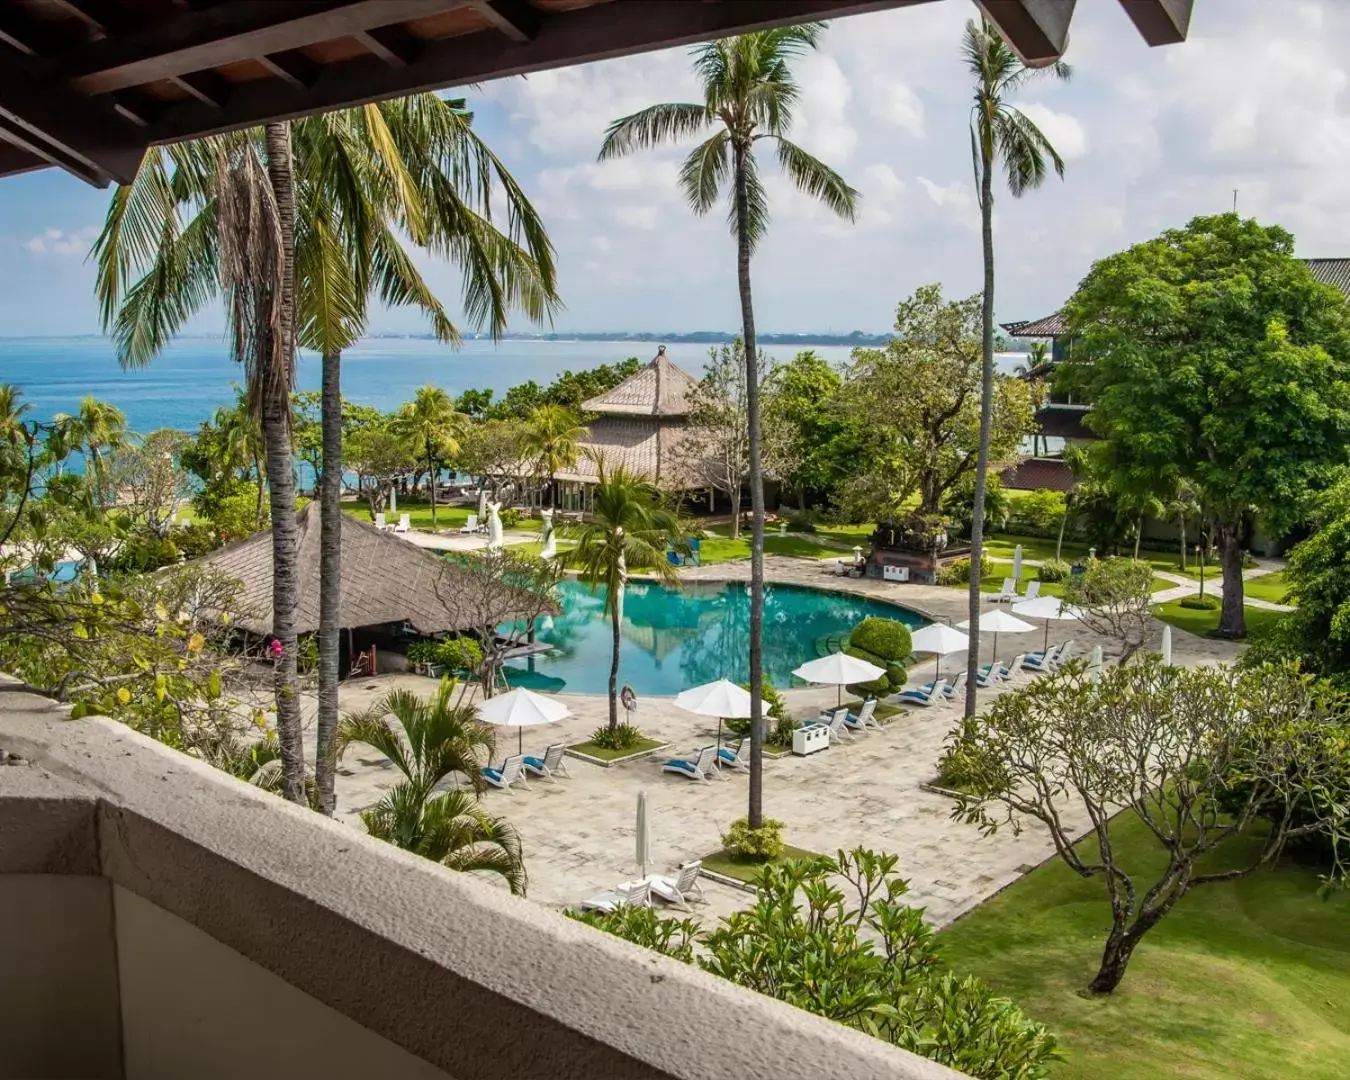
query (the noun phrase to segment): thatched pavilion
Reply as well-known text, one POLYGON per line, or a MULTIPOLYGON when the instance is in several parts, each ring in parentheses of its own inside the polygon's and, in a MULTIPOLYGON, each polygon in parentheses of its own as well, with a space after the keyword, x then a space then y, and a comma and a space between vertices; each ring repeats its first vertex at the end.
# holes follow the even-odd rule
MULTIPOLYGON (((341 651, 338 670, 346 674, 354 657, 375 645, 381 671, 404 667, 404 650, 411 639, 473 631, 481 613, 481 586, 470 572, 452 561, 345 513, 341 515, 341 651)), ((272 633, 272 534, 268 529, 204 556, 199 562, 240 581, 243 590, 235 626, 262 637, 272 633)), ((320 520, 317 505, 311 502, 297 514, 299 590, 295 629, 301 635, 317 632, 319 623, 320 520)))

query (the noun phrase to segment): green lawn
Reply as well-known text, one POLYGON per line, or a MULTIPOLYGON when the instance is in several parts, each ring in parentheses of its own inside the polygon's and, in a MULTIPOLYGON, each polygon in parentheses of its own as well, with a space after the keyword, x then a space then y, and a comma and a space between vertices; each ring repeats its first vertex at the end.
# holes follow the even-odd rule
MULTIPOLYGON (((765 535, 765 554, 819 559, 834 556, 838 557, 848 554, 830 545, 819 543, 800 534, 783 536, 765 535)), ((700 542, 700 556, 702 564, 715 564, 750 558, 750 540, 748 532, 735 540, 725 537, 711 535, 700 542)))
POLYGON ((815 535, 848 547, 857 546, 866 547, 876 527, 874 523, 864 523, 843 525, 837 524, 818 524, 815 528, 815 535))
POLYGON ((662 745, 661 741, 644 737, 640 739, 633 745, 620 750, 613 750, 598 746, 589 740, 584 742, 569 745, 568 749, 602 760, 611 761, 648 751, 662 745))
MULTIPOLYGON (((1012 576, 1013 565, 1011 561, 992 559, 990 563, 990 572, 981 579, 981 591, 988 593, 1001 593, 1003 580, 1012 576)), ((1018 585, 1019 594, 1025 593, 1027 584, 1037 577, 1037 567, 1024 565, 1018 585)), ((1040 591, 1042 595, 1063 597, 1063 583, 1042 583, 1040 591)), ((1175 583, 1163 578, 1154 576, 1151 590, 1155 592, 1176 587, 1175 583)), ((966 585, 962 584, 956 587, 964 589, 966 585)))
MULTIPOLYGON (((430 505, 425 500, 400 498, 398 511, 385 511, 386 522, 396 523, 404 512, 409 514, 411 527, 421 529, 432 529, 430 505)), ((436 529, 458 528, 464 525, 470 513, 475 513, 474 508, 461 506, 444 506, 437 504, 436 529)), ((342 504, 343 511, 370 523, 373 519, 365 502, 348 501, 342 504)))
POLYGON ((1287 585, 1283 572, 1275 572, 1247 579, 1243 583, 1244 592, 1245 596, 1252 597, 1273 603, 1284 604, 1289 602, 1286 597, 1287 585))
MULTIPOLYGON (((1081 993, 1095 971, 1110 910, 1101 879, 1082 880, 1056 859, 1020 880, 938 935, 945 959, 957 971, 978 974, 1058 1035, 1065 1060, 1051 1070, 1051 1080, 1150 1080, 1180 1076, 1198 1080, 1343 1080, 1350 1054, 1350 894, 1319 900, 1317 872, 1288 865, 1238 881, 1204 886, 1189 894, 1139 945, 1121 986, 1109 998, 1091 999, 1081 993)), ((1140 823, 1124 814, 1111 829, 1127 866, 1152 866, 1160 862, 1155 842, 1140 823)))
MULTIPOLYGON (((753 860, 730 854, 724 848, 712 854, 702 858, 703 868, 745 882, 752 882, 767 863, 761 860, 753 860)), ((780 857, 772 861, 776 863, 796 859, 809 859, 818 857, 818 853, 785 844, 785 850, 780 857)))
MULTIPOLYGON (((505 548, 513 553, 538 557, 544 548, 541 541, 531 541, 522 543, 506 544, 505 548)), ((556 551, 566 551, 577 547, 577 541, 557 539, 556 544, 556 551)))
MULTIPOLYGON (((1153 607, 1153 614, 1160 619, 1178 628, 1200 636, 1210 636, 1218 626, 1220 609, 1205 610, 1186 608, 1177 600, 1153 607)), ((1249 637, 1264 632, 1281 618, 1283 613, 1248 605, 1245 609, 1245 619, 1249 637)))

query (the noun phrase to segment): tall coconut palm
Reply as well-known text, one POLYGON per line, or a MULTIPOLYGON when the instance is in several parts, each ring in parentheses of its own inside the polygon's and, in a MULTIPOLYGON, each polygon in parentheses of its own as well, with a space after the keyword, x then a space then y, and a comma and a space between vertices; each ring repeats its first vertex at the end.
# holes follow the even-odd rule
POLYGON ((525 427, 523 442, 526 452, 535 464, 536 473, 548 481, 550 509, 556 504, 556 473, 575 465, 580 451, 581 440, 588 436, 588 429, 571 409, 554 403, 547 403, 533 409, 525 427))
MULTIPOLYGON (((979 619, 982 600, 980 580, 994 384, 994 301, 995 269, 992 231, 994 171, 1002 165, 1010 193, 1017 198, 1045 182, 1048 161, 1062 178, 1064 166, 1061 156, 1033 121, 1009 102, 1012 95, 1036 78, 1046 75, 1068 80, 1072 69, 1061 61, 1044 68, 1027 68, 991 24, 983 19, 967 21, 962 47, 963 57, 975 84, 970 126, 972 156, 981 215, 984 274, 983 305, 983 360, 980 434, 972 512, 969 605, 970 641, 967 670, 979 669, 979 619)), ((978 690, 973 679, 966 684, 965 715, 974 716, 978 690)))
POLYGON ((85 475, 94 504, 101 508, 106 508, 114 494, 108 491, 108 452, 118 450, 124 443, 128 434, 124 413, 114 405, 100 401, 90 395, 82 398, 76 413, 69 417, 59 414, 54 418, 55 422, 69 421, 71 438, 80 446, 84 462, 85 475))
POLYGON ((408 442, 427 469, 433 528, 437 520, 436 488, 438 475, 445 461, 459 453, 459 440, 467 424, 467 417, 455 410, 453 398, 442 388, 428 385, 418 388, 413 400, 404 404, 391 423, 391 428, 408 442))
POLYGON ((678 183, 696 214, 707 214, 729 183, 731 230, 737 242, 737 267, 747 379, 746 407, 749 436, 748 475, 752 506, 752 538, 749 670, 751 693, 751 764, 748 813, 751 827, 762 824, 762 676, 764 504, 760 422, 760 387, 750 275, 750 258, 768 228, 769 210, 754 151, 761 139, 773 143, 779 163, 794 186, 846 220, 854 220, 858 195, 836 172, 786 138, 799 92, 790 63, 817 44, 826 26, 814 23, 768 30, 707 43, 694 49, 694 69, 703 86, 704 102, 655 105, 610 124, 599 156, 602 161, 699 134, 714 125, 718 129, 691 152, 682 166, 678 183))
POLYGON ((343 718, 337 741, 342 751, 354 742, 368 745, 386 756, 403 777, 375 806, 360 815, 371 835, 457 870, 490 872, 502 875, 514 893, 525 895, 526 875, 519 837, 509 822, 485 814, 472 793, 458 790, 437 792, 436 788, 452 777, 466 774, 476 791, 482 791, 481 767, 490 758, 494 745, 493 730, 479 723, 470 704, 452 701, 456 684, 444 678, 431 702, 405 690, 392 691, 365 715, 343 718))
POLYGON ((666 557, 667 544, 679 540, 680 528, 676 515, 665 509, 655 488, 648 481, 621 466, 609 472, 602 457, 595 457, 599 477, 593 491, 593 510, 586 520, 565 530, 578 542, 568 561, 579 570, 581 579, 589 583, 593 592, 602 584, 605 589, 604 612, 612 619, 612 657, 608 685, 609 727, 612 731, 618 727, 618 673, 620 658, 623 589, 630 569, 645 569, 667 583, 678 582, 678 573, 666 557))

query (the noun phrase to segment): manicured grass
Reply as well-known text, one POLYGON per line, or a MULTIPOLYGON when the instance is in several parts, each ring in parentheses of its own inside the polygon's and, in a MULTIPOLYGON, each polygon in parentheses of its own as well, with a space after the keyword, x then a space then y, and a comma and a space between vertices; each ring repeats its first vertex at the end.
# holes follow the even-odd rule
POLYGON ((847 547, 858 546, 866 547, 870 538, 876 527, 874 522, 860 524, 817 524, 814 535, 826 540, 831 540, 847 547))
MULTIPOLYGON (((523 543, 505 544, 506 549, 521 555, 539 556, 543 549, 543 544, 539 541, 532 541, 523 543)), ((556 551, 566 551, 576 547, 576 541, 558 539, 556 543, 556 551)))
MULTIPOLYGON (((792 534, 787 536, 765 535, 765 550, 766 554, 818 559, 846 554, 834 546, 818 543, 799 534, 792 534)), ((702 540, 700 544, 700 556, 702 564, 715 564, 750 558, 750 539, 748 533, 735 540, 714 535, 702 540)))
MULTIPOLYGON (((884 721, 905 714, 909 711, 901 706, 879 702, 873 715, 876 719, 884 721)), ((862 699, 856 698, 845 702, 851 711, 856 715, 863 703, 862 699)))
MULTIPOLYGON (((1219 625, 1220 609, 1205 610, 1182 607, 1179 599, 1153 607, 1153 614, 1160 619, 1178 628, 1200 636, 1211 636, 1219 625)), ((1245 618, 1248 636, 1259 635, 1271 627, 1282 617, 1283 613, 1248 605, 1245 609, 1245 618)))
POLYGON ((1287 587, 1283 572, 1275 572, 1247 579, 1243 583, 1244 595, 1273 603, 1284 604, 1289 602, 1286 597, 1287 587))
MULTIPOLYGON (((703 868, 748 883, 754 880, 767 863, 763 860, 753 860, 732 854, 723 849, 702 858, 703 868)), ((819 857, 818 853, 786 844, 783 854, 778 858, 770 861, 775 864, 794 859, 810 859, 819 857)))
MULTIPOLYGON (((396 523, 404 512, 409 514, 411 527, 421 529, 432 529, 430 505, 426 501, 400 498, 398 511, 385 511, 386 522, 396 523)), ((435 527, 439 529, 458 528, 464 525, 470 513, 476 512, 473 508, 462 506, 446 506, 438 504, 435 527)), ((365 522, 374 522, 366 502, 343 502, 342 509, 365 522)))
POLYGON ((634 744, 621 750, 614 750, 598 746, 594 742, 588 741, 574 744, 570 744, 568 748, 588 756, 610 761, 641 753, 653 749, 662 745, 662 741, 643 737, 634 744))
MULTIPOLYGON (((1013 565, 1011 561, 1003 561, 995 559, 990 561, 990 572, 981 579, 981 591, 987 593, 1001 593, 1003 580, 1012 576, 1013 565)), ((1037 567, 1024 565, 1018 587, 1019 594, 1025 593, 1027 584, 1037 577, 1037 567)), ((1062 597, 1064 593, 1063 584, 1046 582, 1041 585, 1040 593, 1044 595, 1062 597)), ((1152 581, 1152 592, 1178 587, 1175 583, 1164 578, 1155 576, 1152 581)), ((963 589, 967 588, 964 583, 957 587, 963 589)))
MULTIPOLYGON (((980 976, 1057 1034, 1066 1060, 1051 1069, 1051 1080, 1154 1080, 1166 1076, 1199 1080, 1339 1080, 1347 1075, 1350 1043, 1350 895, 1342 893, 1325 902, 1317 897, 1317 871, 1288 865, 1238 881, 1201 886, 1189 894, 1140 942, 1120 987, 1107 998, 1088 998, 1081 993, 1095 973, 1110 916, 1105 887, 1099 878, 1081 879, 1056 859, 1023 878, 938 935, 945 961, 956 971, 980 976)), ((1119 859, 1129 868, 1156 870, 1164 861, 1151 834, 1130 815, 1120 815, 1111 827, 1119 859)), ((1156 878, 1141 874, 1134 883, 1142 890, 1156 878)))

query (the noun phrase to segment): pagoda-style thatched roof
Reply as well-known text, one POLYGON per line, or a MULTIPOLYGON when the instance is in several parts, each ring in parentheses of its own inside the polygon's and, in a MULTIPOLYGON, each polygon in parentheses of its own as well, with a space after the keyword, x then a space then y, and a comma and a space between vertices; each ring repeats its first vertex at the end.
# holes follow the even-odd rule
POLYGON ((1064 335, 1068 330, 1062 313, 1057 312, 1049 316, 1034 320, 1001 324, 1002 328, 1013 337, 1024 338, 1054 338, 1064 335))
MULTIPOLYGON (((418 633, 427 635, 475 628, 475 599, 469 591, 480 588, 472 574, 456 563, 343 512, 341 516, 341 627, 346 628, 407 623, 418 633)), ((268 529, 204 556, 199 562, 242 582, 241 610, 247 613, 236 619, 236 625, 259 635, 272 632, 272 534, 268 529)), ((316 632, 319 620, 320 519, 317 504, 310 503, 297 514, 299 593, 296 627, 298 633, 316 632)))
POLYGON ((687 416, 690 410, 690 396, 697 387, 697 380, 667 358, 665 346, 661 346, 656 357, 640 370, 611 389, 584 402, 581 407, 585 412, 596 413, 606 416, 647 416, 676 418, 687 416))

